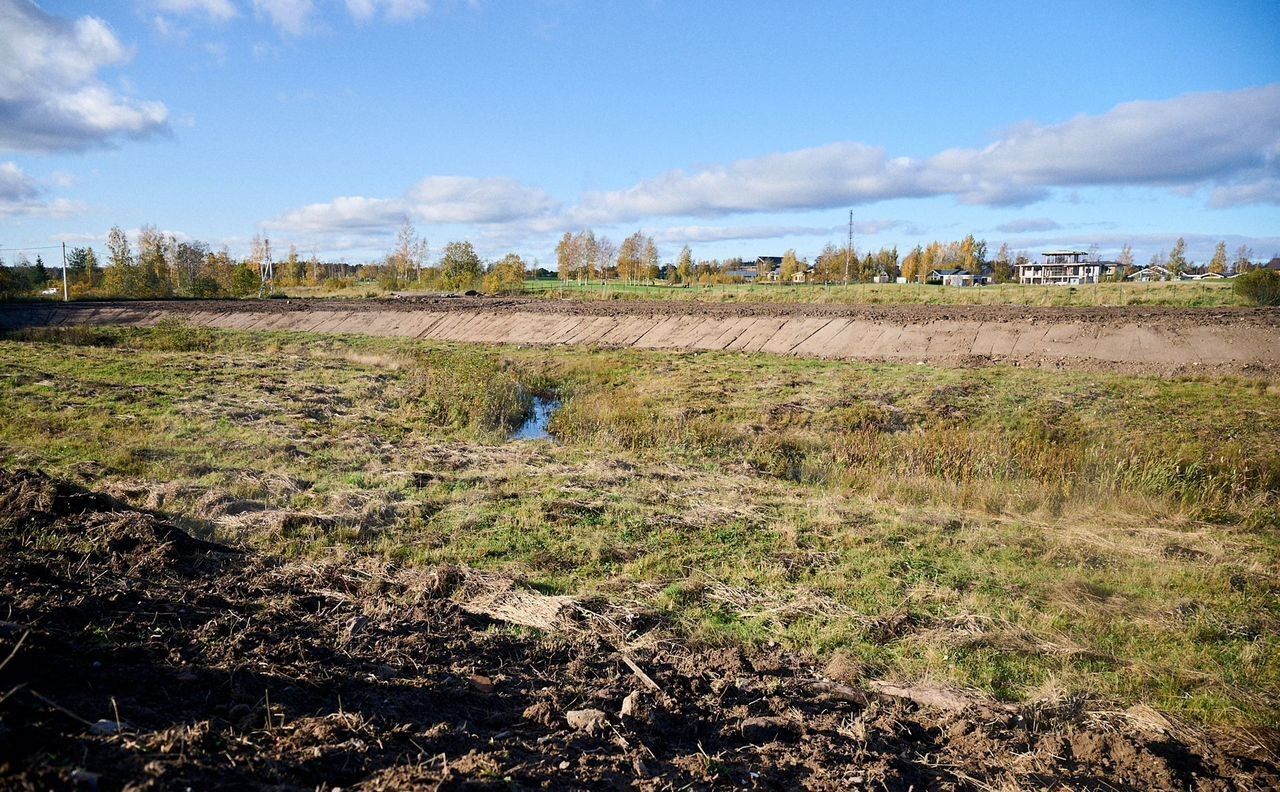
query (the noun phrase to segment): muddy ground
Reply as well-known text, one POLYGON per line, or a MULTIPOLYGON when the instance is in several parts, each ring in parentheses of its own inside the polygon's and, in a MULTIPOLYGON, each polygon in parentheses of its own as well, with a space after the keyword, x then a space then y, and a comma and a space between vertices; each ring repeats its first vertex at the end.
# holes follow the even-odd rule
POLYGON ((654 618, 598 603, 574 603, 454 569, 401 569, 378 563, 334 564, 292 563, 197 540, 164 517, 35 473, 0 471, 0 788, 238 788, 633 788, 982 789, 1035 788, 1142 789, 1263 789, 1280 787, 1275 734, 1203 734, 1142 707, 1123 709, 1077 698, 1012 707, 974 700, 952 691, 888 687, 839 664, 820 670, 796 657, 681 645, 654 618), (539 632, 511 622, 552 626, 539 632))

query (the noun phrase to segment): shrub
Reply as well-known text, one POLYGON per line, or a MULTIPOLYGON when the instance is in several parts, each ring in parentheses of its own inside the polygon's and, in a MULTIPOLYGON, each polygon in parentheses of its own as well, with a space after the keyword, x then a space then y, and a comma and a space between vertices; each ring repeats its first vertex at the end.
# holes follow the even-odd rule
POLYGON ((1266 306, 1273 306, 1280 305, 1280 273, 1265 269, 1257 269, 1241 275, 1235 278, 1233 287, 1235 294, 1243 297, 1255 305, 1266 306))
POLYGON ((515 427, 524 417, 531 401, 520 380, 520 372, 510 362, 491 352, 476 350, 459 350, 444 355, 436 354, 419 358, 418 363, 411 371, 409 390, 411 397, 409 408, 434 426, 456 429, 473 428, 483 431, 507 430, 515 427))
POLYGON ((260 283, 260 276, 246 265, 240 264, 232 270, 230 286, 230 291, 233 295, 241 297, 250 296, 258 291, 260 283))
POLYGON ((221 286, 215 278, 205 275, 196 278, 192 283, 190 290, 192 297, 199 298, 214 298, 220 296, 222 292, 221 286))

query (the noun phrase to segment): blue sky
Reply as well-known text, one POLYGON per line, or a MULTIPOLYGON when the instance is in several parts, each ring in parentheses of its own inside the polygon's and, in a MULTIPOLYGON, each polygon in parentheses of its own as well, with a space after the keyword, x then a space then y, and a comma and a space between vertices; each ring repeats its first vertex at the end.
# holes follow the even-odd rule
POLYGON ((1219 238, 1266 258, 1280 252, 1280 9, 1277 3, 731 3, 397 0, 120 0, 112 2, 0 2, 0 36, 14 51, 0 61, 0 247, 68 242, 99 245, 112 224, 132 230, 144 224, 241 252, 256 232, 325 257, 365 260, 383 254, 406 216, 437 251, 450 239, 471 239, 486 257, 514 251, 549 264, 560 232, 590 227, 617 240, 638 228, 654 235, 669 259, 687 242, 698 258, 818 252, 826 241, 842 242, 850 208, 859 248, 954 239, 968 233, 1021 250, 1097 243, 1105 254, 1130 242, 1143 260, 1183 235, 1201 261, 1219 238))

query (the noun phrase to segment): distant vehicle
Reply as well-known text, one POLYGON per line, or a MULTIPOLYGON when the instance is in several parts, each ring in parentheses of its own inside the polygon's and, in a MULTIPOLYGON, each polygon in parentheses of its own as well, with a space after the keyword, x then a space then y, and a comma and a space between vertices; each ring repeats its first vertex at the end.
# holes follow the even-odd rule
POLYGON ((42 295, 55 295, 59 293, 60 289, 56 287, 51 287, 43 290, 41 292, 42 295))

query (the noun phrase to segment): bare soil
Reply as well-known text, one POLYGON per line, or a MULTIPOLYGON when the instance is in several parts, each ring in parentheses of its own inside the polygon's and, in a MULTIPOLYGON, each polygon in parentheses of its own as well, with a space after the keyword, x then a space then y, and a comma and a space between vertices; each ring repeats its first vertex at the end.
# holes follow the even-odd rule
POLYGON ((690 647, 673 640, 653 618, 598 604, 569 603, 453 569, 402 569, 378 563, 293 563, 202 541, 178 529, 161 513, 134 510, 113 499, 30 472, 0 472, 0 780, 3 789, 240 788, 633 788, 984 789, 996 788, 1259 789, 1280 787, 1275 734, 1206 735, 1179 725, 1144 707, 1121 710, 1078 698, 1012 706, 974 700, 960 692, 897 687, 859 678, 856 667, 819 669, 783 653, 749 655, 733 648, 690 647), (556 629, 542 632, 511 625, 555 618, 556 629), (477 585, 506 607, 477 607, 477 585))

